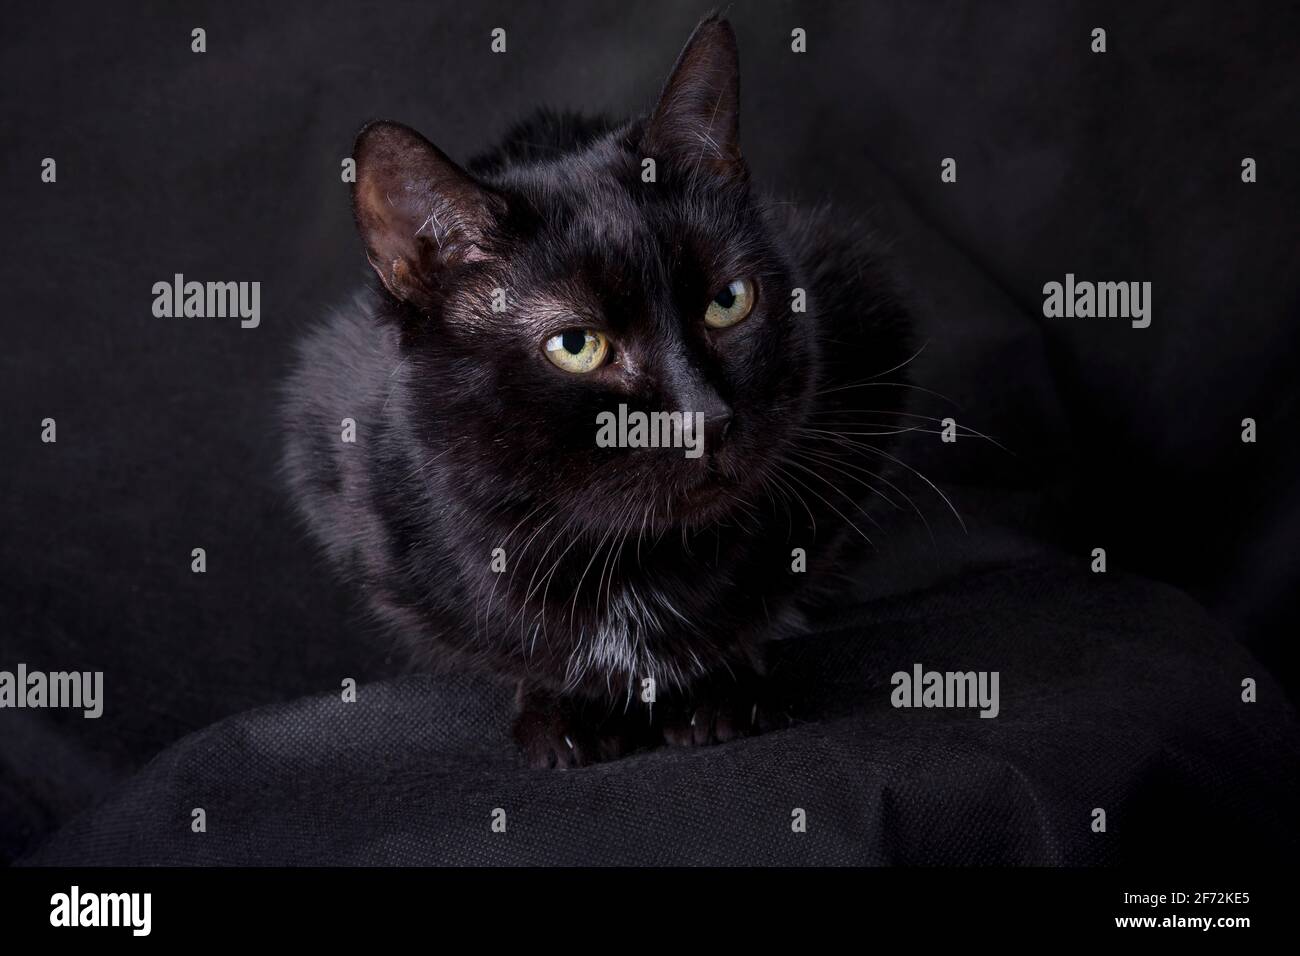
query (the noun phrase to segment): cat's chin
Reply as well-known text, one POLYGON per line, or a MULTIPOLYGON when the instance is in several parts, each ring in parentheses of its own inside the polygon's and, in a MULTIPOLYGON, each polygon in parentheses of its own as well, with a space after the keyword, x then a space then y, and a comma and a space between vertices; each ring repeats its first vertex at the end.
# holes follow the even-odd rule
MULTIPOLYGON (((673 492, 667 503, 662 498, 644 514, 640 513, 629 521, 631 526, 647 533, 669 533, 684 528, 690 531, 698 531, 752 507, 748 502, 750 497, 745 486, 732 480, 715 477, 673 492)), ((598 540, 608 532, 624 530, 628 525, 620 523, 614 526, 602 524, 592 529, 598 540)))
POLYGON ((674 516, 679 524, 696 527, 709 524, 725 518, 743 508, 743 488, 734 482, 717 479, 699 484, 680 495, 675 503, 674 516))

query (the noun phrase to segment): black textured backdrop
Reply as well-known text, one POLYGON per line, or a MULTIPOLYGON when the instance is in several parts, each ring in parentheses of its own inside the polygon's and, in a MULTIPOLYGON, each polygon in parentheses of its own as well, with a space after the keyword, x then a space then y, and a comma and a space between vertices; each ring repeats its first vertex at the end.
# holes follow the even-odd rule
POLYGON ((516 769, 504 733, 507 698, 469 679, 406 677, 292 521, 277 479, 276 389, 298 334, 368 277, 338 171, 359 126, 372 117, 403 119, 462 160, 539 103, 621 113, 647 105, 704 6, 690 3, 137 5, 45 4, 7 8, 0 46, 4 242, 0 410, 0 668, 104 670, 107 704, 99 721, 60 711, 0 710, 0 858, 53 862, 1103 862, 1294 852, 1299 733, 1292 707, 1300 610, 1300 296, 1300 72, 1294 4, 735 3, 730 12, 742 47, 742 144, 759 181, 795 200, 833 200, 891 235, 928 340, 916 374, 958 404, 935 404, 1006 445, 914 439, 907 455, 952 497, 971 530, 963 535, 936 497, 922 498, 936 541, 908 521, 893 528, 859 593, 806 640, 781 647, 778 672, 804 718, 793 730, 708 751, 652 754, 565 775, 516 769), (916 661, 941 669, 994 668, 1002 673, 1002 716, 892 710, 887 676, 916 661), (243 331, 234 319, 155 319, 150 287, 178 272, 194 279, 262 282, 262 327, 243 331), (1042 285, 1064 277, 1153 282, 1153 324, 1042 318, 1042 285), (1089 574, 1087 553, 1107 547, 1112 573, 1089 574), (346 676, 364 682, 357 705, 336 702, 346 676), (793 806, 809 810, 806 840, 789 833, 793 806), (189 833, 192 806, 208 808, 209 834, 189 833), (509 812, 509 837, 487 832, 496 806, 509 812), (1109 53, 1088 52, 1092 27, 1107 28, 1109 53), (488 32, 506 27, 510 52, 492 55, 488 32), (1244 676, 1260 681, 1259 704, 1239 701, 1244 676), (1258 444, 1238 440, 1244 416, 1259 420, 1258 444), (940 183, 939 161, 958 159, 958 183, 940 183), (1095 806, 1108 808, 1108 834, 1088 830, 1095 806), (808 54, 788 50, 794 26, 808 30, 808 54), (208 573, 190 573, 191 548, 207 549, 208 573), (1259 182, 1240 181, 1242 157, 1258 160, 1259 182), (42 158, 58 160, 58 183, 40 182, 42 158), (207 29, 208 53, 189 51, 193 27, 207 29), (58 420, 58 443, 39 441, 44 417, 58 420))

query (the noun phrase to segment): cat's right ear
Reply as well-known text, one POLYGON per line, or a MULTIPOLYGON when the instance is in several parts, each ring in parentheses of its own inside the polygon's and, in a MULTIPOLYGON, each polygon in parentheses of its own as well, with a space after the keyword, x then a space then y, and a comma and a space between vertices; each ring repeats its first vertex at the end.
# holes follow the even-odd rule
POLYGON ((356 180, 352 190, 354 215, 371 264, 387 289, 397 298, 425 307, 435 300, 447 274, 462 264, 487 258, 487 239, 498 211, 499 200, 419 133, 399 123, 377 122, 366 126, 358 136, 353 155, 356 161, 356 180))
POLYGON ((652 154, 668 155, 691 169, 707 169, 728 178, 743 179, 748 177, 739 146, 739 60, 735 34, 729 22, 717 13, 704 18, 697 26, 681 53, 649 119, 644 145, 652 154))

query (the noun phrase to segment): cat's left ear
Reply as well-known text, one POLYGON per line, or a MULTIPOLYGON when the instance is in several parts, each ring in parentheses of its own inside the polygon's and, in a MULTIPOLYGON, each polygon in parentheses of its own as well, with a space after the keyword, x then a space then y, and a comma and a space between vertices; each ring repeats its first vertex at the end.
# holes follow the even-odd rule
POLYGON ((361 131, 354 150, 357 166, 353 195, 354 214, 372 266, 392 295, 421 307, 432 304, 445 284, 448 274, 467 263, 488 258, 488 239, 499 210, 499 199, 416 131, 398 123, 376 122, 361 131))
POLYGON ((690 170, 703 168, 729 178, 744 178, 747 173, 739 148, 739 71, 738 50, 734 32, 728 21, 715 15, 701 20, 679 56, 647 126, 644 145, 649 153, 690 170))

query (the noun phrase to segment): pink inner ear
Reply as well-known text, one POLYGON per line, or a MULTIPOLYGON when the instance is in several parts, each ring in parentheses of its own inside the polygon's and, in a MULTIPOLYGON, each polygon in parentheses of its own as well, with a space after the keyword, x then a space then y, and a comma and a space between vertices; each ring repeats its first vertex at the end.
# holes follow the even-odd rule
POLYGON ((358 160, 358 177, 353 189, 354 211, 371 263, 390 292, 402 299, 427 302, 442 282, 439 273, 458 264, 485 260, 484 238, 494 215, 495 197, 416 131, 394 123, 375 123, 362 131, 355 149, 358 160))

